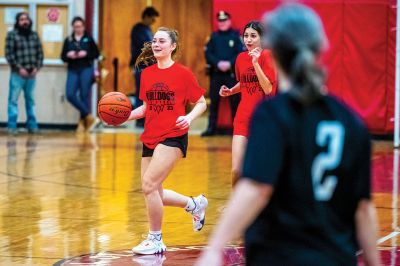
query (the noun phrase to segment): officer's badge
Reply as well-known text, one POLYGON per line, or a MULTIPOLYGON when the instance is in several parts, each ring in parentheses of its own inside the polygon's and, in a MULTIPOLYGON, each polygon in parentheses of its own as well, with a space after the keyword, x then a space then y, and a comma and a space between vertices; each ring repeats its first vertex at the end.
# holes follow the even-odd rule
POLYGON ((234 45, 234 40, 229 40, 229 47, 233 47, 234 45))

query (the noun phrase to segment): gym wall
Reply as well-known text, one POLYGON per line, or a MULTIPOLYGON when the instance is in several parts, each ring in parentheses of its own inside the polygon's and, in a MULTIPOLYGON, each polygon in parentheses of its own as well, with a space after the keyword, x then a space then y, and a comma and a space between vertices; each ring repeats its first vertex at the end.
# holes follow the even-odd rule
MULTIPOLYGON (((362 116, 371 132, 375 134, 393 134, 394 122, 394 93, 395 71, 396 20, 396 2, 392 0, 308 0, 302 2, 310 6, 321 16, 330 44, 329 49, 322 59, 327 67, 328 77, 327 84, 329 92, 340 98, 362 116)), ((281 1, 271 0, 214 0, 213 8, 215 13, 219 10, 224 10, 231 13, 233 22, 238 29, 242 29, 247 22, 254 19, 260 19, 265 12, 274 8, 281 1)))

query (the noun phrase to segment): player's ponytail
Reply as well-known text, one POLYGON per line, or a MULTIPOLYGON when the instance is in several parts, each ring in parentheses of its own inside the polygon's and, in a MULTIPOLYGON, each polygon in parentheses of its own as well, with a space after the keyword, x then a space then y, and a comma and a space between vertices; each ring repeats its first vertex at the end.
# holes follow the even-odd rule
POLYGON ((152 43, 150 42, 146 42, 141 50, 141 54, 138 57, 135 63, 135 67, 139 68, 139 67, 143 65, 147 66, 152 65, 156 63, 156 59, 152 50, 152 46, 151 48, 152 43))
MULTIPOLYGON (((150 42, 146 42, 148 43, 145 43, 141 53, 138 57, 135 63, 135 66, 138 67, 144 64, 144 65, 148 66, 156 63, 157 61, 155 57, 151 47, 152 43, 150 42)), ((160 27, 157 31, 166 31, 169 36, 171 40, 171 42, 176 44, 176 48, 173 50, 171 55, 174 60, 176 58, 179 51, 180 46, 179 41, 179 35, 177 31, 177 30, 164 27, 160 27)))
POLYGON ((321 96, 321 90, 324 84, 325 80, 325 76, 324 72, 322 68, 316 64, 315 54, 311 50, 307 48, 300 48, 296 53, 293 60, 289 74, 290 79, 292 80, 293 86, 293 90, 291 90, 291 93, 304 104, 308 104, 313 102, 321 96))
POLYGON ((325 34, 320 20, 317 14, 308 7, 298 4, 285 4, 266 16, 266 45, 271 49, 274 56, 281 69, 290 81, 292 86, 290 93, 303 104, 309 104, 313 102, 322 95, 322 90, 325 80, 325 75, 322 66, 318 64, 317 59, 326 42, 325 34))

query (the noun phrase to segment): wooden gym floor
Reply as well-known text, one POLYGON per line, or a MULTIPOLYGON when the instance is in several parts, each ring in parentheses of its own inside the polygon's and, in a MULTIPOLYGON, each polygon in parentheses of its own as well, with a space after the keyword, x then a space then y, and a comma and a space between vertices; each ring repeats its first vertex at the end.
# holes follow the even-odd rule
MULTIPOLYGON (((127 133, 105 134, 81 134, 52 132, 36 136, 24 134, 13 137, 0 134, 0 265, 191 265, 215 224, 230 192, 231 137, 202 138, 190 135, 188 157, 180 161, 165 183, 165 187, 187 195, 197 195, 203 192, 209 198, 209 205, 205 227, 202 232, 193 233, 191 217, 181 209, 166 207, 163 228, 164 241, 170 249, 164 256, 132 257, 128 249, 141 241, 148 229, 144 201, 140 191, 140 171, 141 145, 138 134, 127 133)), ((400 261, 397 254, 397 246, 400 240, 398 222, 398 151, 394 151, 390 142, 374 142, 373 166, 374 200, 378 209, 380 228, 380 247, 386 265, 398 265, 400 261)), ((233 245, 225 253, 226 264, 239 265, 243 264, 242 249, 233 245)))

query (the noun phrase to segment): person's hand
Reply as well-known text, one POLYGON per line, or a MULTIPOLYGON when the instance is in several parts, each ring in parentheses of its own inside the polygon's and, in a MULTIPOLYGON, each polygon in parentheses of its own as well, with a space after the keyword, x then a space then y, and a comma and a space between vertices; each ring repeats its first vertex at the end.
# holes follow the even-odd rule
POLYGON ((87 52, 84 50, 80 50, 77 54, 78 58, 82 58, 87 56, 87 52))
POLYGON ((191 123, 191 119, 186 116, 182 116, 178 117, 178 118, 176 122, 176 127, 180 128, 181 129, 185 129, 189 127, 191 123))
POLYGON ((76 59, 77 58, 77 54, 76 51, 70 51, 67 53, 67 57, 71 59, 76 59))
POLYGON ((19 70, 19 75, 24 78, 25 78, 29 77, 29 73, 26 69, 21 67, 19 70))
POLYGON ((220 89, 219 93, 221 97, 226 97, 231 95, 232 93, 231 88, 230 90, 227 86, 223 85, 222 85, 220 89))
POLYGON ((223 72, 227 72, 229 69, 230 71, 231 65, 229 61, 219 61, 217 65, 218 69, 223 72))
POLYGON ((31 77, 35 77, 36 76, 38 71, 37 68, 34 68, 30 74, 31 77))
POLYGON ((195 266, 221 266, 223 263, 223 253, 220 251, 218 251, 210 249, 205 249, 207 250, 203 251, 199 259, 196 261, 195 266))
POLYGON ((258 47, 254 49, 248 53, 252 58, 252 63, 254 64, 258 63, 258 60, 261 54, 261 50, 262 52, 261 48, 258 47))

